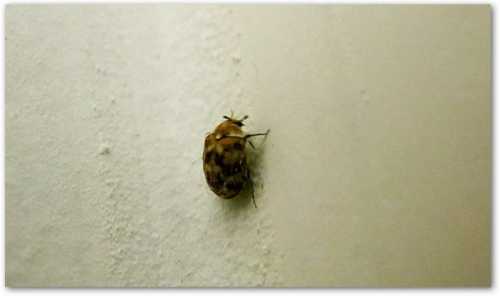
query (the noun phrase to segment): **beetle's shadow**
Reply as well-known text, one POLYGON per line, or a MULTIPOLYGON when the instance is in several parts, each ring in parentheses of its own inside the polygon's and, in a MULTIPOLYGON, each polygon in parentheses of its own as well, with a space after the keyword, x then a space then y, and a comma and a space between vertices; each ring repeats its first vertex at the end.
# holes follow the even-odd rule
POLYGON ((251 190, 248 188, 244 188, 238 195, 231 199, 227 200, 223 200, 220 202, 224 203, 224 206, 229 212, 234 213, 239 213, 243 211, 245 211, 249 209, 255 208, 253 204, 252 199, 251 190))

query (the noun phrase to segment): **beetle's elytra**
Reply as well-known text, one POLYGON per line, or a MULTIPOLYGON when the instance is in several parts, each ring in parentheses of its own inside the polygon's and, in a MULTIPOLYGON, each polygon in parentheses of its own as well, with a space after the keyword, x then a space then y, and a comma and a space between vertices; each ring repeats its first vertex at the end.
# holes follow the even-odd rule
POLYGON ((251 185, 253 203, 256 207, 253 191, 253 184, 247 162, 245 150, 247 141, 253 147, 252 143, 248 139, 255 136, 267 135, 269 130, 265 133, 245 134, 242 129, 243 122, 248 116, 238 119, 227 116, 223 116, 225 120, 221 123, 205 138, 203 156, 203 168, 206 180, 211 190, 221 198, 228 199, 232 198, 239 194, 246 184, 251 185))

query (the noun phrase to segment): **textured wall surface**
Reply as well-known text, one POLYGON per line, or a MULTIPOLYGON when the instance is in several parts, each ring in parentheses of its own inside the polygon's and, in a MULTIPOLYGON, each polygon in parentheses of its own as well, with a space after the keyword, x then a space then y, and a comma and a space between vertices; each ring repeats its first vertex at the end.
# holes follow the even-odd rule
POLYGON ((132 286, 136 287, 183 286, 437 286, 490 285, 491 175, 491 12, 489 6, 347 6, 89 5, 10 5, 6 11, 6 282, 10 287, 43 286, 132 286), (250 114, 247 131, 272 130, 267 139, 258 141, 253 161, 257 181, 255 210, 247 193, 228 202, 213 195, 205 184, 201 161, 203 137, 232 109, 239 115, 250 114))

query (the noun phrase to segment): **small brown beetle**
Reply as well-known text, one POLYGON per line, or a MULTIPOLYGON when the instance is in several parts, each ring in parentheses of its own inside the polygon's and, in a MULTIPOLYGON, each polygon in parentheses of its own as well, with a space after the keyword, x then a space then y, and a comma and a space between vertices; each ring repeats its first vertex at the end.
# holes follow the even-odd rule
POLYGON ((246 134, 242 131, 243 121, 249 117, 247 115, 240 119, 236 119, 231 116, 222 116, 225 120, 216 127, 214 131, 205 138, 203 156, 203 168, 206 180, 211 190, 221 198, 228 199, 235 197, 243 188, 248 182, 251 187, 252 199, 256 208, 254 195, 253 184, 247 163, 247 159, 245 149, 247 141, 255 149, 253 145, 248 139, 251 137, 263 135, 264 136, 268 134, 269 130, 265 133, 246 134))

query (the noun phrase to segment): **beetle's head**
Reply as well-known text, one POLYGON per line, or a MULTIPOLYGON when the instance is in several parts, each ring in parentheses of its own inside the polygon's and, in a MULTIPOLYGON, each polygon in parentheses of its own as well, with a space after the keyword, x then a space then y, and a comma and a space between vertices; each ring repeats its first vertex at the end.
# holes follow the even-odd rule
POLYGON ((244 126, 243 121, 247 119, 248 117, 248 115, 243 116, 241 119, 237 119, 232 116, 234 115, 228 116, 226 116, 226 115, 222 117, 231 123, 236 125, 240 127, 244 126))

